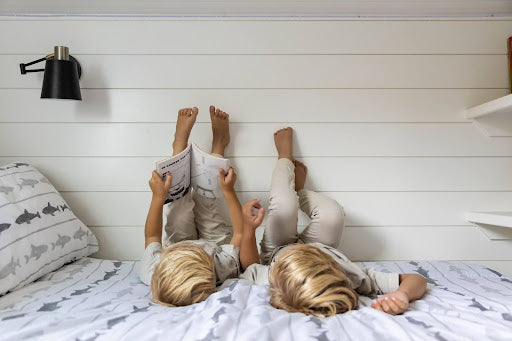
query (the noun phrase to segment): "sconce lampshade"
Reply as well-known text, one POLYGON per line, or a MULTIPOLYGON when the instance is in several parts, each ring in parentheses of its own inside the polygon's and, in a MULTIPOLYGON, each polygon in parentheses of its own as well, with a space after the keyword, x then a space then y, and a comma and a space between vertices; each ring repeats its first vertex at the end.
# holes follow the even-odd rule
POLYGON ((79 65, 73 57, 69 56, 70 60, 47 59, 45 67, 41 94, 41 98, 54 98, 67 99, 82 100, 79 83, 79 65))
POLYGON ((34 72, 44 72, 43 84, 41 94, 41 98, 52 98, 63 99, 82 100, 79 83, 79 79, 82 73, 82 69, 80 63, 73 56, 69 55, 69 49, 65 46, 54 46, 54 53, 47 56, 28 63, 20 63, 20 73, 23 75, 34 72), (45 69, 27 69, 27 67, 42 61, 46 61, 45 69))

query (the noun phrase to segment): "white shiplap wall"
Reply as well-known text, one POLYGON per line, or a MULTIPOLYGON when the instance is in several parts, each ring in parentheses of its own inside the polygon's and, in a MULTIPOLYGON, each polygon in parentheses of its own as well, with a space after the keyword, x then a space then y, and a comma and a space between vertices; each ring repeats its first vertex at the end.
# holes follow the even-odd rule
POLYGON ((296 131, 295 151, 310 169, 309 186, 334 198, 344 205, 349 216, 343 242, 344 251, 354 260, 454 259, 479 261, 512 272, 512 241, 489 241, 480 230, 463 221, 465 210, 510 210, 512 203, 512 138, 487 138, 464 118, 463 109, 508 94, 506 39, 512 32, 512 19, 438 20, 348 20, 114 19, 74 18, 19 19, 5 16, 0 22, 0 163, 23 159, 40 168, 61 191, 79 217, 95 231, 102 245, 98 257, 137 259, 143 250, 143 227, 150 197, 147 182, 155 161, 169 155, 177 108, 196 105, 202 110, 191 138, 207 150, 210 140, 207 106, 214 103, 232 114, 232 141, 227 151, 239 173, 238 191, 243 201, 256 196, 266 202, 275 153, 271 134, 276 129, 290 124, 296 131), (51 52, 54 44, 67 45, 83 65, 82 102, 39 100, 42 74, 20 75, 18 65, 51 52))

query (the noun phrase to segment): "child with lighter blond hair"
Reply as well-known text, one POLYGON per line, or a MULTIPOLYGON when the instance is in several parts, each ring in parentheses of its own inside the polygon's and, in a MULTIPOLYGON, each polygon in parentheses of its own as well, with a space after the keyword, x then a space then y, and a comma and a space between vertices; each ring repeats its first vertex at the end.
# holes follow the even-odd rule
MULTIPOLYGON (((234 189, 236 178, 235 171, 231 167, 228 172, 219 169, 220 184, 229 209, 232 222, 232 230, 219 213, 219 199, 201 196, 192 190, 180 199, 165 205, 165 214, 167 218, 165 225, 166 238, 162 248, 162 219, 164 206, 171 184, 171 175, 166 175, 165 180, 154 170, 149 183, 153 195, 145 226, 145 251, 140 263, 139 274, 141 281, 150 286, 153 300, 160 304, 170 306, 183 306, 204 301, 225 279, 238 277, 240 270, 239 249, 242 237, 242 210, 234 189)), ((213 135, 211 154, 223 158, 225 148, 230 141, 229 128, 229 115, 211 105, 210 112, 213 135)), ((173 144, 173 156, 182 152, 188 145, 188 139, 199 110, 195 107, 182 109, 178 113, 175 136, 173 144)))
POLYGON ((258 284, 269 284, 271 306, 288 311, 320 316, 330 316, 355 309, 358 305, 358 295, 383 295, 373 301, 371 307, 390 314, 401 314, 409 307, 409 302, 422 297, 426 288, 426 280, 421 275, 413 274, 383 273, 371 268, 360 269, 339 251, 345 215, 343 208, 335 201, 323 195, 304 188, 307 171, 306 165, 293 159, 292 144, 292 128, 286 128, 278 131, 273 135, 278 153, 278 160, 274 170, 271 184, 269 214, 261 245, 261 261, 263 265, 259 264, 254 232, 261 222, 252 212, 260 207, 256 201, 250 202, 243 207, 243 228, 242 245, 252 262, 240 277, 258 284), (297 231, 298 207, 310 217, 312 223, 299 235, 297 231))

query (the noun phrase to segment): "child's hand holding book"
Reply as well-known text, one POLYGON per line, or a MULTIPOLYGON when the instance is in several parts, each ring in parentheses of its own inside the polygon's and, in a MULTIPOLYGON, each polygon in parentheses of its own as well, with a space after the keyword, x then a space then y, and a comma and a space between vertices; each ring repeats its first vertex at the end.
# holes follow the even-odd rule
POLYGON ((164 203, 166 199, 171 185, 172 180, 172 176, 169 172, 165 176, 165 180, 163 180, 161 176, 155 170, 152 172, 152 176, 149 181, 149 185, 153 194, 153 200, 160 201, 164 203))

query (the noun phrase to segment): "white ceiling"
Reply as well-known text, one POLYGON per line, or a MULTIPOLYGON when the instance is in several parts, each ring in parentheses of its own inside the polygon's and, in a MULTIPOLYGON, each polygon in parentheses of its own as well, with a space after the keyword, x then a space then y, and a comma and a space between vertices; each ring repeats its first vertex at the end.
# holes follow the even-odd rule
POLYGON ((139 0, 0 0, 0 15, 17 15, 21 14, 34 15, 45 14, 68 15, 121 15, 174 16, 341 16, 345 17, 368 16, 450 16, 455 17, 464 16, 469 17, 512 16, 512 0, 352 0, 252 0, 139 0))

